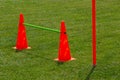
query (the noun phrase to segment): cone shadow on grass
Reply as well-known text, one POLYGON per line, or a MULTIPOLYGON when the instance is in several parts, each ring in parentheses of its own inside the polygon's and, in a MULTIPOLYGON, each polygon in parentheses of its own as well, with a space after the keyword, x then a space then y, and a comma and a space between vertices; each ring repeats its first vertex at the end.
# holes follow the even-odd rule
POLYGON ((59 61, 56 62, 58 66, 63 65, 65 63, 63 62, 57 62, 59 61))

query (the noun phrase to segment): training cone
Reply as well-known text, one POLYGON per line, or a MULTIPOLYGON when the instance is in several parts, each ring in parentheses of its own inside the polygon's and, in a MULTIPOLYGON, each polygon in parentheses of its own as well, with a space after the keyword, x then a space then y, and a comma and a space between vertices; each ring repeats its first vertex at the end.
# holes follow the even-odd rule
POLYGON ((75 60, 75 58, 72 58, 70 52, 70 50, 68 42, 66 30, 65 23, 63 20, 61 23, 61 28, 60 39, 59 50, 58 54, 58 58, 54 59, 56 61, 60 62, 64 62, 72 60, 75 60))
POLYGON ((26 35, 26 31, 25 27, 23 23, 24 23, 24 18, 23 14, 20 14, 20 16, 18 28, 18 34, 16 44, 15 48, 14 46, 13 48, 17 50, 30 49, 30 47, 28 47, 28 44, 26 35))

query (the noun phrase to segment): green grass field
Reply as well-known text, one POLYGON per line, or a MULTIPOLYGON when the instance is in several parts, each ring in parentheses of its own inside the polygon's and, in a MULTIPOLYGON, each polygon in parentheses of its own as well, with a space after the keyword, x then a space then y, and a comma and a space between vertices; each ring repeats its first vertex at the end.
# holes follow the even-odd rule
POLYGON ((92 31, 91 26, 91 0, 0 0, 0 80, 120 80, 120 41, 119 43, 120 37, 120 1, 118 0, 97 0, 97 65, 95 69, 93 71, 92 66, 92 50, 91 45, 92 47, 91 41, 92 43, 91 35, 92 31), (32 48, 31 50, 25 50, 18 52, 17 52, 11 48, 15 46, 17 34, 18 26, 19 14, 21 13, 25 14, 24 15, 25 21, 26 23, 30 23, 36 25, 41 25, 49 28, 58 29, 58 31, 60 27, 60 23, 63 19, 66 22, 67 30, 71 52, 72 56, 76 58, 76 60, 74 61, 67 62, 63 64, 57 64, 53 59, 57 57, 58 53, 59 39, 59 33, 51 32, 43 30, 27 27, 26 28, 27 32, 27 36, 29 44, 32 48))

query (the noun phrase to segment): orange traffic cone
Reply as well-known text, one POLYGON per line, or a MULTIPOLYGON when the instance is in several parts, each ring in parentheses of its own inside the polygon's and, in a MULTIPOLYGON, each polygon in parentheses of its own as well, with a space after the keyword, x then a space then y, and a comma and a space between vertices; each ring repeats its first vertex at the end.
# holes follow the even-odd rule
POLYGON ((55 61, 62 62, 70 61, 71 60, 75 60, 75 58, 72 58, 70 52, 70 48, 69 47, 67 35, 64 21, 61 22, 61 27, 60 40, 59 51, 57 60, 56 58, 55 61))
POLYGON ((20 18, 19 22, 18 33, 17 39, 16 46, 12 48, 19 50, 28 49, 30 49, 30 47, 28 47, 27 39, 26 35, 26 31, 25 27, 23 23, 24 23, 24 18, 23 14, 20 14, 20 18))

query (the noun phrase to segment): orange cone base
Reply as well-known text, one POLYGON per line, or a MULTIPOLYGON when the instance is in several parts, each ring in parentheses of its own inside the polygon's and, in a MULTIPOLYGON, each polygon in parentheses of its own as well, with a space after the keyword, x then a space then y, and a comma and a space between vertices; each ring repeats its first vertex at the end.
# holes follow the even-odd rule
MULTIPOLYGON (((18 47, 13 47, 13 49, 20 50, 16 48, 18 47)), ((31 47, 26 47, 28 48, 24 48, 27 49, 31 49, 31 47)), ((22 48, 21 50, 23 50, 22 48)))
POLYGON ((69 61, 76 60, 76 58, 72 58, 69 60, 65 61, 61 61, 57 58, 53 60, 60 62, 65 62, 69 61))

